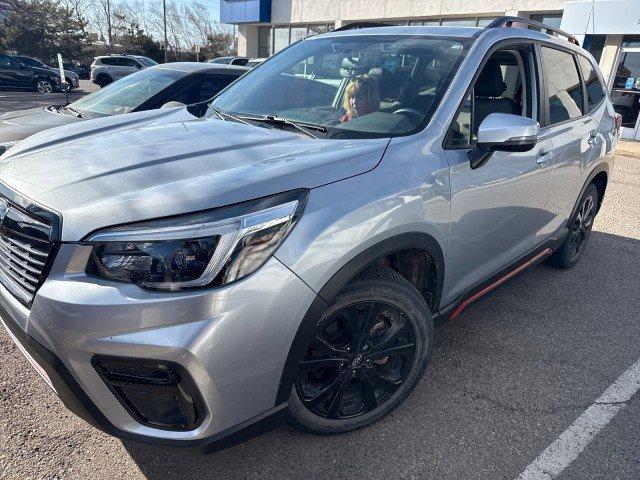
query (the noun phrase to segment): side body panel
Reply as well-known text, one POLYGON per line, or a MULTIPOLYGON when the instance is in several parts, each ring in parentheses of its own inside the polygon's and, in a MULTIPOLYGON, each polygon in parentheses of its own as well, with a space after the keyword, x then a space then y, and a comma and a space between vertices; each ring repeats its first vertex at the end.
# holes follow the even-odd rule
POLYGON ((447 270, 442 301, 443 305, 450 303, 466 291, 532 250, 537 233, 550 221, 553 215, 544 208, 551 172, 550 166, 537 164, 538 152, 549 153, 552 149, 550 140, 543 136, 534 149, 528 152, 495 152, 486 165, 474 170, 469 167, 468 149, 448 150, 447 157, 451 164, 451 228, 449 248, 445 260, 447 270))
POLYGON ((449 221, 449 168, 441 148, 443 130, 435 123, 421 134, 393 139, 389 145, 380 164, 370 172, 312 190, 304 214, 290 235, 276 253, 276 257, 295 272, 315 291, 319 292, 338 270, 363 251, 389 238, 406 233, 423 233, 433 238, 444 252, 448 243, 449 221))

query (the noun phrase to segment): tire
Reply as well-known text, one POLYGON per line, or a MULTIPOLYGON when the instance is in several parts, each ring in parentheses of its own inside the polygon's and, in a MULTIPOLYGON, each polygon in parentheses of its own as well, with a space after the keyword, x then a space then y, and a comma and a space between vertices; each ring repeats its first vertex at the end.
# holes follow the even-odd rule
POLYGON ((589 184, 585 192, 580 200, 578 208, 574 216, 569 222, 569 233, 563 244, 548 258, 547 263, 558 268, 565 269, 573 268, 579 260, 583 252, 590 235, 597 210, 599 198, 598 191, 594 184, 589 184))
POLYGON ((101 88, 103 88, 114 81, 108 75, 104 74, 100 74, 96 79, 96 84, 101 88))
POLYGON ((358 429, 377 421, 392 411, 411 393, 426 370, 431 355, 433 336, 433 323, 430 311, 420 292, 404 278, 388 268, 376 266, 363 271, 340 292, 319 320, 293 387, 287 412, 288 421, 295 427, 312 434, 338 434, 358 429), (356 340, 347 325, 358 325, 356 340), (311 366, 313 362, 327 362, 325 366, 311 366))
POLYGON ((45 78, 38 78, 35 82, 35 88, 39 93, 46 94, 52 93, 54 91, 54 87, 53 83, 49 80, 45 78))

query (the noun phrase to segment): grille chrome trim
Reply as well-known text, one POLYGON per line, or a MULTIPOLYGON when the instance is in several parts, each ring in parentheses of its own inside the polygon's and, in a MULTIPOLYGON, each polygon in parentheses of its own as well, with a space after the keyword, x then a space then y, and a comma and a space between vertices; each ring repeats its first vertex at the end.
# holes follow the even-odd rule
POLYGON ((30 307, 37 291, 46 278, 56 249, 54 242, 60 225, 59 217, 55 214, 32 204, 13 193, 6 195, 7 188, 0 183, 0 200, 3 208, 0 217, 0 283, 24 305, 30 307))

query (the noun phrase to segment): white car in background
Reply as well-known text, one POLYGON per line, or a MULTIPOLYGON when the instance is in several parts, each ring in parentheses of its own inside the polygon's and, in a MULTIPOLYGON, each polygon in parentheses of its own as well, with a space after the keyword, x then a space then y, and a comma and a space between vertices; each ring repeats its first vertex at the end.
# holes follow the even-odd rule
POLYGON ((92 82, 100 86, 101 88, 119 79, 145 68, 157 65, 157 62, 147 57, 139 55, 124 55, 111 55, 95 57, 94 61, 91 66, 91 73, 90 78, 92 82))

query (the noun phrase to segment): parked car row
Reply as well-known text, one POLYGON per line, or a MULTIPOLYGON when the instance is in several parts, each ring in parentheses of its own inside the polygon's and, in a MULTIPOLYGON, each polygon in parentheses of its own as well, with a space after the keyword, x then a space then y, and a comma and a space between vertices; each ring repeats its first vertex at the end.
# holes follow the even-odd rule
POLYGON ((53 68, 34 58, 23 56, 12 56, 4 54, 0 54, 0 88, 22 89, 35 90, 41 93, 50 93, 57 90, 61 91, 66 88, 77 88, 79 84, 79 79, 76 73, 70 72, 66 73, 67 86, 63 84, 60 77, 59 70, 53 68))
MULTIPOLYGON (((145 56, 132 54, 114 54, 96 57, 90 67, 86 68, 80 65, 64 62, 65 79, 66 85, 60 81, 59 70, 57 66, 50 66, 39 59, 23 55, 10 55, 0 54, 0 88, 34 89, 41 93, 49 93, 66 89, 73 89, 78 88, 80 78, 89 79, 94 83, 102 88, 117 80, 143 69, 156 65, 155 61, 145 56)), ((254 67, 263 62, 265 58, 229 57, 218 57, 207 62, 212 64, 254 67)))
POLYGON ((14 144, 30 135, 50 128, 111 115, 157 109, 166 106, 174 106, 195 104, 209 99, 246 72, 249 68, 226 65, 194 63, 171 63, 153 66, 135 73, 67 105, 55 105, 11 112, 0 115, 0 153, 14 144))
POLYGON ((581 258, 606 191, 620 126, 596 61, 568 34, 528 19, 501 16, 486 27, 378 26, 360 30, 347 27, 297 42, 254 69, 214 63, 146 66, 139 58, 125 66, 102 56, 92 70, 92 80, 109 73, 114 84, 71 104, 1 118, 3 131, 18 123, 33 134, 36 124, 60 125, 31 135, 0 156, 0 318, 31 363, 69 409, 104 431, 130 441, 208 452, 242 441, 288 421, 301 430, 317 434, 337 434, 360 428, 383 418, 406 399, 426 372, 433 347, 434 323, 457 318, 466 307, 529 266, 544 260, 560 269, 572 268, 581 258), (140 70, 117 81, 116 67, 140 70))

